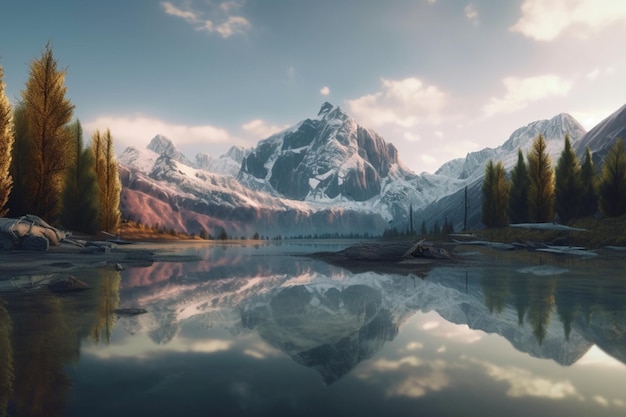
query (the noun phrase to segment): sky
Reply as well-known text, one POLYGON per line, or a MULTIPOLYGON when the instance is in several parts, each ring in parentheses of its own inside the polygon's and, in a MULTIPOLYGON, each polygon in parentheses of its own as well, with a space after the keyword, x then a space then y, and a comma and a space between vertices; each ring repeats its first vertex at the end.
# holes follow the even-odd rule
POLYGON ((416 173, 436 171, 444 162, 484 148, 499 146, 520 126, 568 112, 588 130, 626 103, 626 55, 622 46, 626 35, 626 2, 622 0, 320 0, 115 0, 101 1, 77 0, 4 1, 0 7, 0 64, 4 69, 7 96, 12 103, 18 102, 29 75, 29 64, 40 56, 49 41, 59 66, 66 70, 67 93, 88 139, 95 130, 110 129, 119 155, 129 145, 144 148, 157 133, 167 136, 191 159, 199 151, 218 157, 233 145, 254 146, 261 139, 315 115, 325 101, 341 107, 361 125, 374 130, 398 148, 401 161, 416 173))

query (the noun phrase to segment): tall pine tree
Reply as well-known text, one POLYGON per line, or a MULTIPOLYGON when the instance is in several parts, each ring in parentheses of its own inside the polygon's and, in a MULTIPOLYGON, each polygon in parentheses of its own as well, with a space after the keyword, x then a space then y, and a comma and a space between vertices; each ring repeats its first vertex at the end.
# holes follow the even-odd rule
POLYGON ((547 153, 546 141, 541 133, 534 141, 531 150, 528 154, 529 192, 529 220, 533 222, 552 222, 554 219, 554 173, 552 169, 550 157, 547 153))
POLYGON ((11 107, 5 93, 4 70, 0 65, 0 217, 6 216, 8 209, 7 205, 13 184, 12 176, 10 175, 10 171, 14 138, 11 122, 11 107))
POLYGON ((584 163, 581 168, 581 183, 582 187, 581 200, 580 216, 585 217, 594 215, 598 208, 597 177, 590 149, 587 146, 586 150, 584 163))
POLYGON ((494 165, 493 160, 489 160, 486 167, 485 176, 482 192, 483 192, 482 213, 481 219, 484 225, 488 227, 505 227, 508 223, 509 185, 506 176, 506 172, 501 161, 494 165))
POLYGON ((626 213, 626 155, 622 139, 618 139, 607 155, 603 164, 602 175, 599 186, 599 208, 603 215, 609 217, 617 217, 626 213))
POLYGON ((529 180, 527 168, 521 148, 518 151, 518 161, 511 173, 511 184, 509 196, 509 211, 510 221, 513 223, 524 223, 528 222, 528 206, 529 184, 529 180))
POLYGON ((71 142, 68 136, 66 126, 71 120, 73 113, 74 107, 66 97, 65 76, 67 72, 58 69, 57 62, 53 55, 52 47, 48 43, 40 59, 31 61, 29 78, 25 89, 22 93, 22 98, 25 109, 31 148, 31 158, 29 166, 29 173, 26 179, 26 189, 20 191, 26 192, 26 202, 30 212, 50 221, 55 222, 58 216, 59 197, 61 192, 63 175, 70 162, 67 156, 71 148, 71 142))
POLYGON ((101 230, 112 233, 116 233, 120 223, 121 215, 119 207, 120 203, 121 184, 120 181, 118 164, 115 157, 113 139, 108 128, 103 134, 97 131, 93 134, 92 141, 92 149, 95 160, 95 169, 97 178, 99 194, 100 210, 99 223, 101 230))
POLYGON ((555 210, 559 218, 562 223, 568 223, 573 219, 579 216, 581 204, 581 199, 583 190, 579 163, 571 145, 569 135, 565 135, 565 139, 564 148, 559 158, 555 172, 555 210))
POLYGON ((83 131, 80 123, 77 119, 69 128, 74 147, 71 156, 73 163, 67 170, 61 200, 61 213, 60 220, 62 225, 70 230, 91 234, 97 233, 99 226, 99 201, 98 186, 93 155, 91 148, 85 148, 83 144, 83 131))

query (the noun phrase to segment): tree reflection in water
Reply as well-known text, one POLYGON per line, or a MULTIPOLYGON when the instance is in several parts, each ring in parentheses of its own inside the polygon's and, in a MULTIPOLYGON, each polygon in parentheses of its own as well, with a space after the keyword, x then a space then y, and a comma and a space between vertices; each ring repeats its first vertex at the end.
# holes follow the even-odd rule
POLYGON ((480 283, 485 305, 491 314, 499 315, 510 302, 517 312, 519 326, 523 327, 527 321, 532 326, 533 334, 538 343, 542 344, 546 336, 547 329, 554 313, 563 326, 564 341, 569 341, 574 326, 581 332, 602 338, 612 345, 626 342, 626 280, 613 275, 602 276, 565 273, 561 275, 540 276, 524 273, 515 273, 510 269, 494 269, 480 272, 480 283))
POLYGON ((528 320, 533 329, 533 333, 539 343, 542 344, 546 335, 548 325, 550 321, 551 315, 554 308, 554 293, 555 283, 554 278, 544 277, 540 277, 530 276, 528 284, 530 305, 528 311, 528 320))
POLYGON ((501 270, 498 274, 485 276, 481 280, 481 285, 485 300, 485 304, 489 310, 490 313, 502 313, 509 296, 509 290, 510 270, 501 270))
POLYGON ((5 303, 0 297, 0 417, 11 415, 16 417, 39 416, 63 416, 66 410, 72 387, 71 380, 64 370, 67 365, 77 364, 79 360, 81 340, 89 338, 97 343, 101 341, 108 343, 115 321, 115 310, 119 303, 120 273, 113 270, 101 270, 92 280, 94 284, 92 289, 78 294, 56 295, 45 289, 29 293, 11 294, 5 303))
POLYGON ((60 416, 64 413, 71 389, 71 381, 62 369, 67 364, 76 363, 79 358, 79 342, 77 333, 68 322, 67 312, 63 308, 64 304, 58 297, 35 296, 30 306, 22 305, 18 311, 11 314, 16 325, 13 334, 15 376, 13 393, 16 416, 60 416))
POLYGON ((13 356, 13 352, 11 343, 12 321, 5 306, 6 302, 0 296, 0 417, 5 417, 9 414, 7 409, 10 401, 13 390, 14 365, 13 356))
POLYGON ((99 296, 99 301, 97 305, 95 322, 90 333, 90 338, 96 343, 102 342, 109 344, 112 331, 115 324, 116 318, 115 310, 118 308, 120 299, 119 294, 121 280, 120 273, 115 270, 100 270, 97 288, 99 296))

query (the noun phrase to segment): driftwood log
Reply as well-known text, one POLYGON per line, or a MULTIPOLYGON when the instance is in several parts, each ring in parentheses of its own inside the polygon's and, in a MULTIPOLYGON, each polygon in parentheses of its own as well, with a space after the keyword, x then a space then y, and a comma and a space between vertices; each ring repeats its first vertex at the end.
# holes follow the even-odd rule
POLYGON ((51 226, 41 218, 33 215, 27 215, 19 218, 0 218, 0 250, 8 250, 17 249, 37 251, 47 251, 50 246, 58 246, 59 242, 68 237, 67 233, 51 226))

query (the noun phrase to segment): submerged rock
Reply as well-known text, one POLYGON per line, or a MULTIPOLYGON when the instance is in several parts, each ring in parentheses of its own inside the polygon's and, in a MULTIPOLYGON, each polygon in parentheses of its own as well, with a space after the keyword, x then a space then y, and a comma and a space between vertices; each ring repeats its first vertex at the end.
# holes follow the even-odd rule
POLYGON ((59 293, 85 290, 91 288, 88 284, 82 281, 71 275, 64 275, 66 276, 61 276, 54 279, 48 284, 48 288, 53 292, 59 293))

